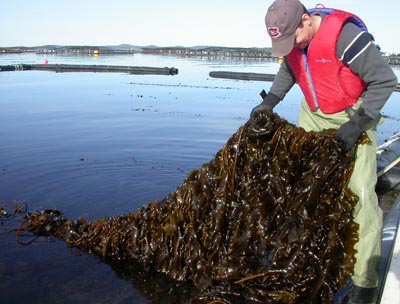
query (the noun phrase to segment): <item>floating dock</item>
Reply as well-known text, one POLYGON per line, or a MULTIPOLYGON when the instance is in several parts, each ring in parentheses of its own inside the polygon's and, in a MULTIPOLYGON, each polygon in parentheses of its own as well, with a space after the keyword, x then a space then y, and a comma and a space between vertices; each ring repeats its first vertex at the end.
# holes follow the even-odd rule
POLYGON ((210 77, 217 78, 233 79, 244 80, 266 81, 273 81, 277 75, 273 74, 253 73, 236 72, 224 71, 211 71, 209 74, 210 77))
POLYGON ((11 71, 15 71, 38 70, 43 71, 66 72, 120 72, 132 74, 139 74, 144 75, 144 74, 167 75, 174 75, 178 74, 178 69, 175 68, 163 67, 164 68, 156 67, 124 66, 100 65, 79 65, 75 64, 71 65, 67 64, 18 64, 14 65, 0 66, 0 72, 11 71))
MULTIPOLYGON (((233 79, 242 80, 246 80, 263 81, 270 82, 274 80, 276 76, 275 74, 253 73, 240 72, 222 71, 211 71, 209 74, 210 77, 217 78, 233 79)), ((400 84, 398 83, 395 89, 395 91, 400 92, 400 84)))

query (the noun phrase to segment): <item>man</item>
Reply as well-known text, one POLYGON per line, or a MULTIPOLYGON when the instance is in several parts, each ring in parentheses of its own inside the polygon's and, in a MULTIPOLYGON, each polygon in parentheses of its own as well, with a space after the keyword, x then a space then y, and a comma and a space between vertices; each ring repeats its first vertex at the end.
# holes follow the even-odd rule
POLYGON ((297 0, 275 0, 269 8, 265 18, 267 30, 272 42, 273 56, 283 56, 284 60, 268 93, 262 92, 263 102, 252 110, 251 116, 260 111, 272 110, 284 97, 294 84, 298 83, 305 97, 302 103, 299 118, 299 126, 308 131, 319 131, 330 128, 337 129, 336 138, 342 142, 346 151, 355 145, 361 133, 365 131, 373 143, 358 146, 355 167, 348 186, 358 195, 359 201, 354 211, 354 219, 359 225, 359 241, 356 247, 358 254, 353 276, 354 288, 352 294, 352 303, 374 303, 377 297, 378 275, 382 221, 382 216, 375 191, 376 179, 376 156, 377 140, 376 127, 380 119, 380 111, 396 86, 397 78, 374 44, 372 35, 368 33, 363 21, 353 14, 335 9, 318 8, 309 11, 297 0))

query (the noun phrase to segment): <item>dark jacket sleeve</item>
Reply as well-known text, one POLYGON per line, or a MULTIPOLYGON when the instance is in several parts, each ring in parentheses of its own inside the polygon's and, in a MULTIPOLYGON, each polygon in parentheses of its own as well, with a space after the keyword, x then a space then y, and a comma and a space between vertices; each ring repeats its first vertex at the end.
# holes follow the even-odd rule
POLYGON ((291 89, 296 82, 295 78, 286 60, 286 58, 282 63, 272 84, 270 90, 270 92, 279 98, 279 100, 283 100, 288 91, 291 89))
POLYGON ((391 68, 385 60, 376 46, 371 35, 366 32, 362 32, 357 26, 352 23, 347 23, 344 26, 339 37, 336 50, 339 58, 356 74, 365 82, 366 88, 362 95, 363 100, 361 107, 370 118, 374 119, 378 117, 383 107, 397 85, 397 78, 391 68))

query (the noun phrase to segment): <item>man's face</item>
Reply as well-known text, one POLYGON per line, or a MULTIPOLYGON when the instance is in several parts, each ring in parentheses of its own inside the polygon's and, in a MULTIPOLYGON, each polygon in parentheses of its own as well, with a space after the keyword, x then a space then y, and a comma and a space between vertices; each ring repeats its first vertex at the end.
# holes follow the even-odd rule
POLYGON ((312 23, 309 15, 305 14, 302 17, 302 21, 297 29, 296 28, 294 46, 295 48, 304 49, 308 46, 311 41, 313 37, 313 32, 312 23))

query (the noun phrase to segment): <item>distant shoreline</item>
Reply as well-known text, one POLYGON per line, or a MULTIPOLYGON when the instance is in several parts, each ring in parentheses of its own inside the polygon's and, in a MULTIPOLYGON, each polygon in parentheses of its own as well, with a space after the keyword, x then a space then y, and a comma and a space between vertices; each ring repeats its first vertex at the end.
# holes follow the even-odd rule
MULTIPOLYGON (((277 58, 271 56, 272 48, 255 48, 227 47, 206 46, 184 47, 179 46, 173 47, 143 46, 137 46, 125 44, 116 46, 61 46, 51 45, 32 47, 0 47, 0 52, 3 54, 9 54, 30 53, 56 55, 91 55, 95 56, 102 55, 126 55, 139 53, 146 54, 185 56, 224 57, 251 58, 277 60, 277 58)), ((383 54, 383 56, 390 65, 400 65, 400 54, 392 55, 394 54, 388 55, 383 54)))

